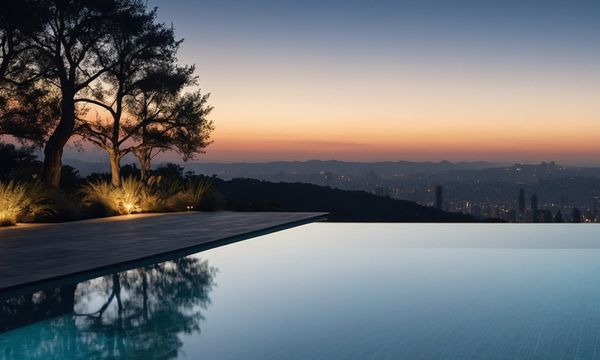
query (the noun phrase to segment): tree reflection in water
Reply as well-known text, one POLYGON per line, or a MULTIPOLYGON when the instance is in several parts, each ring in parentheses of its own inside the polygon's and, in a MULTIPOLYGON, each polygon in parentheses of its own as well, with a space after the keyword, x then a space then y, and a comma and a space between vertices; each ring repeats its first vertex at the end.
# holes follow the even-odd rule
POLYGON ((215 268, 209 266, 207 262, 193 257, 179 259, 87 281, 77 285, 17 298, 0 303, 0 327, 0 331, 5 331, 31 323, 36 324, 0 334, 0 359, 20 358, 25 355, 29 358, 86 358, 90 356, 97 358, 152 358, 167 359, 176 357, 182 345, 180 335, 200 332, 200 323, 204 319, 202 313, 210 304, 210 293, 214 285, 215 268))

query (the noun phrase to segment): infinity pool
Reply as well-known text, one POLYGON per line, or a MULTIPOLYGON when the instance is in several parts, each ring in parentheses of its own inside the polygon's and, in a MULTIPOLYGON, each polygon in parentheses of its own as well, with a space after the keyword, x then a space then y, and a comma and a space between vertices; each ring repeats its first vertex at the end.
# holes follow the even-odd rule
POLYGON ((412 224, 350 224, 316 223, 240 242, 171 261, 0 301, 0 359, 90 359, 113 358, 140 359, 366 359, 600 359, 600 227, 594 225, 412 224))

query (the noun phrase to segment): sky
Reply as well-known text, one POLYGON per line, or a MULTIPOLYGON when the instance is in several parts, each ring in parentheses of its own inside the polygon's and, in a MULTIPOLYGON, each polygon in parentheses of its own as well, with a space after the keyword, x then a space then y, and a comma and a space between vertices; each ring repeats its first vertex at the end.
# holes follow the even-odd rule
POLYGON ((196 64, 201 88, 212 94, 210 102, 216 108, 210 118, 215 122, 214 143, 198 161, 253 161, 331 159, 361 161, 398 160, 485 160, 499 162, 532 162, 554 160, 564 163, 600 165, 600 1, 594 0, 504 0, 500 1, 397 0, 393 1, 317 0, 294 1, 288 0, 150 0, 149 5, 158 7, 160 20, 173 25, 178 36, 184 38, 179 57, 183 64, 196 64))

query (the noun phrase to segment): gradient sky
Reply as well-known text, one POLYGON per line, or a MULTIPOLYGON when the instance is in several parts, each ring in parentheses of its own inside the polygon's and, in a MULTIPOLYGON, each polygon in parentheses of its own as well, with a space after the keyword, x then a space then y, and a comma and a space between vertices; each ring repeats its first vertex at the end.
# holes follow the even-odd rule
POLYGON ((600 165, 600 0, 491 1, 407 0, 386 1, 322 0, 291 1, 287 0, 150 0, 149 6, 158 6, 160 20, 174 25, 177 34, 185 39, 180 56, 182 63, 196 63, 201 87, 212 94, 215 142, 199 161, 246 161, 332 159, 365 161, 378 160, 462 160, 523 161, 557 160, 564 163, 600 165))

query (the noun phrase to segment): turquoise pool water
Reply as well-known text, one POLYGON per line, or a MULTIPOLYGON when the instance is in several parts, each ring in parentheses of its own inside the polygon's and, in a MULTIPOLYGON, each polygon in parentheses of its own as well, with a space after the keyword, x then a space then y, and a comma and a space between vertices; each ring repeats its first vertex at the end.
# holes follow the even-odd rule
POLYGON ((187 257, 0 302, 0 359, 200 359, 528 359, 600 359, 600 227, 594 225, 356 224, 317 223, 283 231, 195 254, 187 257))

